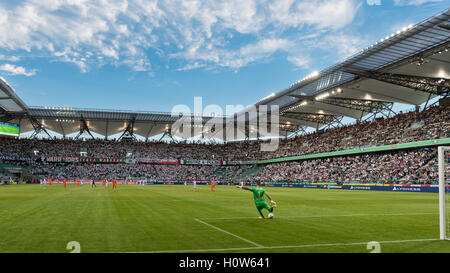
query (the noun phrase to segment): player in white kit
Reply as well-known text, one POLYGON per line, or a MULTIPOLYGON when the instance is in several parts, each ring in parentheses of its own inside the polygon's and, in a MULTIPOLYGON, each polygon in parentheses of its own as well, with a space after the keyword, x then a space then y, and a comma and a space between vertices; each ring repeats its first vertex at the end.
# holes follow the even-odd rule
POLYGON ((44 187, 45 190, 47 187, 47 180, 46 179, 42 179, 40 182, 41 186, 45 186, 44 187))

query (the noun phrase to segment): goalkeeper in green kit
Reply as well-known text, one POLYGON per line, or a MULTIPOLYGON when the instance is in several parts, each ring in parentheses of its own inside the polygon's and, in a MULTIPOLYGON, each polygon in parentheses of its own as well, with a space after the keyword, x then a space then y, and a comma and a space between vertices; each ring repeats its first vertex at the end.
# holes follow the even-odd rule
POLYGON ((266 190, 261 187, 261 184, 258 180, 257 185, 257 187, 254 187, 250 188, 242 186, 242 182, 239 186, 236 186, 241 189, 251 191, 253 194, 256 207, 260 215, 259 219, 263 219, 265 218, 262 212, 263 208, 269 211, 268 218, 273 218, 273 210, 276 206, 276 203, 266 191, 266 190), (268 204, 264 198, 264 195, 266 195, 270 201, 271 205, 268 204))

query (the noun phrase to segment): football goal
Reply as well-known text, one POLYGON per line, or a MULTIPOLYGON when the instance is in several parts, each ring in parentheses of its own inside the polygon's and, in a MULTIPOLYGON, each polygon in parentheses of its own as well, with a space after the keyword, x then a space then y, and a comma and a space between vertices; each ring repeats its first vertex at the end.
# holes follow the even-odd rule
POLYGON ((450 210, 448 206, 450 202, 448 195, 450 191, 450 146, 442 146, 438 148, 438 151, 439 189, 439 202, 440 224, 440 240, 448 240, 450 237, 450 224, 449 222, 450 218, 449 216, 450 210))

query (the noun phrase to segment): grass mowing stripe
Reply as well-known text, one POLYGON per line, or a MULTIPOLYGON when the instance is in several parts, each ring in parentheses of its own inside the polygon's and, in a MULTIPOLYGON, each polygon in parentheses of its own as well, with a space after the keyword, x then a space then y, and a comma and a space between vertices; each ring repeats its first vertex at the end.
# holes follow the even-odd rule
POLYGON ((196 221, 217 230, 235 237, 249 243, 254 245, 258 247, 265 247, 259 244, 249 240, 237 235, 222 229, 210 224, 196 218, 195 219, 196 221))

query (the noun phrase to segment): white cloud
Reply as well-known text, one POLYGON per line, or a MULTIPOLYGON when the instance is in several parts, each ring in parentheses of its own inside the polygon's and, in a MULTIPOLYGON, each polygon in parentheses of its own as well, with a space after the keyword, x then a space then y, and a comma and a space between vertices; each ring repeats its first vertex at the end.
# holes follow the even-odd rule
POLYGON ((254 44, 250 44, 240 49, 240 54, 244 56, 255 55, 262 55, 271 54, 279 50, 285 50, 291 47, 292 45, 291 41, 290 41, 286 39, 263 39, 254 44))
POLYGON ((199 62, 193 62, 195 63, 188 64, 185 66, 177 69, 177 71, 183 71, 192 70, 204 67, 206 66, 203 64, 197 63, 199 62))
POLYGON ((110 57, 117 60, 119 58, 118 53, 114 48, 103 48, 101 51, 102 54, 107 57, 110 57))
POLYGON ((217 66, 230 68, 235 70, 247 65, 248 64, 268 57, 278 51, 286 51, 292 47, 292 41, 285 39, 263 39, 254 43, 246 45, 236 50, 214 49, 209 49, 195 45, 191 46, 187 51, 179 54, 172 55, 172 57, 178 58, 181 57, 192 62, 178 70, 189 70, 203 67, 207 67, 207 64, 213 63, 217 66))
POLYGON ((310 25, 315 25, 321 28, 329 28, 338 29, 352 22, 360 4, 353 0, 306 0, 302 1, 284 0, 272 1, 274 2, 270 5, 271 17, 283 25, 285 25, 297 27, 305 24, 310 25))
POLYGON ((288 61, 289 61, 297 67, 302 68, 308 68, 309 66, 310 61, 308 57, 300 56, 290 56, 288 57, 288 61))
POLYGON ((12 75, 19 75, 32 76, 36 74, 36 70, 27 71, 26 68, 25 68, 21 66, 17 66, 13 64, 2 64, 4 65, 0 65, 0 71, 3 71, 8 73, 12 75))
POLYGON ((9 61, 15 62, 20 61, 20 57, 16 56, 8 56, 1 54, 0 55, 0 60, 9 61))
MULTIPOLYGON (((19 3, 0 6, 0 50, 11 52, 25 52, 31 56, 37 53, 50 59, 74 63, 83 72, 87 72, 91 66, 101 66, 106 64, 125 65, 136 71, 148 71, 152 70, 150 53, 154 52, 163 57, 177 58, 182 69, 225 67, 235 69, 266 58, 278 51, 290 52, 293 41, 299 39, 285 35, 285 30, 291 30, 296 33, 306 28, 310 31, 337 30, 344 27, 353 21, 359 6, 358 0, 245 0, 216 1, 210 0, 194 0, 190 1, 178 0, 167 1, 149 0, 118 0, 114 1, 98 0, 24 0, 19 3), (235 45, 233 41, 242 37, 246 38, 235 45)), ((296 62, 294 57, 290 57, 290 61, 296 62)), ((302 64, 298 58, 297 63, 302 64)))
POLYGON ((323 38, 322 42, 318 42, 317 45, 325 49, 330 48, 337 50, 338 55, 343 59, 347 58, 356 53, 364 47, 368 42, 359 36, 351 35, 344 33, 333 33, 328 35, 323 38))
POLYGON ((318 67, 316 66, 327 62, 331 58, 336 61, 342 61, 349 57, 368 45, 368 39, 364 38, 364 36, 353 35, 343 31, 336 31, 338 32, 330 31, 332 32, 327 32, 316 35, 309 35, 305 37, 301 37, 294 41, 294 46, 287 50, 287 60, 293 64, 298 69, 307 69, 309 70, 313 68, 321 69, 324 67, 318 67))

